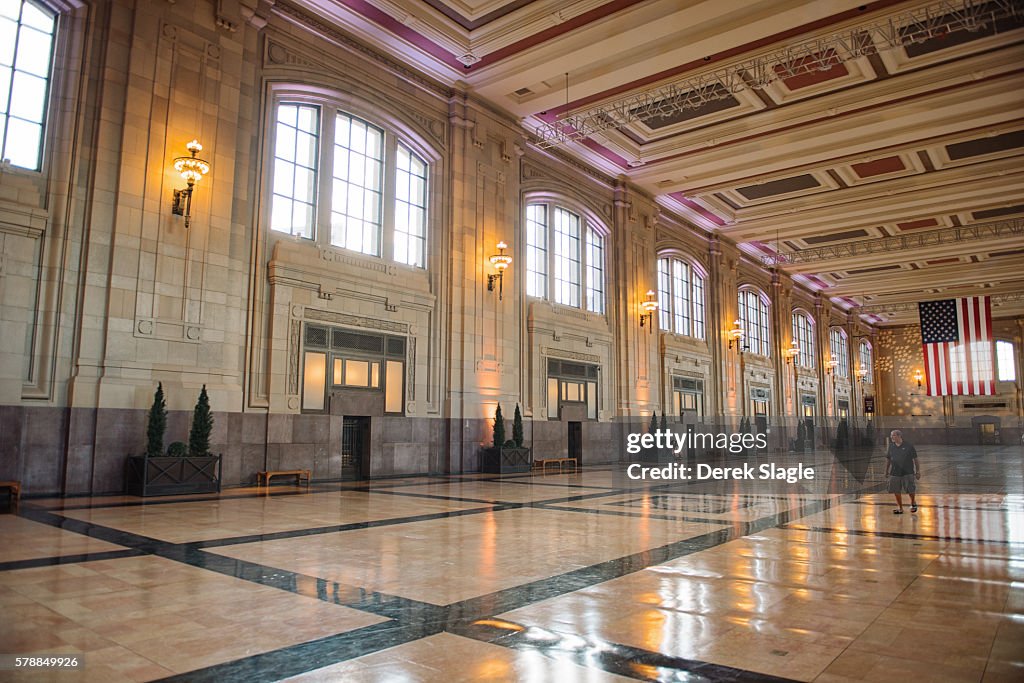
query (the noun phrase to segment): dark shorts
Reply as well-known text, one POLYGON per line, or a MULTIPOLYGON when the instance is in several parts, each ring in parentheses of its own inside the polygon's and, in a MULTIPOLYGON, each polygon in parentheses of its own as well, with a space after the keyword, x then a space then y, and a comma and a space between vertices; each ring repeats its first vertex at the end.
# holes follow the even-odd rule
POLYGON ((916 493, 916 476, 912 474, 900 476, 889 476, 887 484, 887 489, 889 493, 916 493))

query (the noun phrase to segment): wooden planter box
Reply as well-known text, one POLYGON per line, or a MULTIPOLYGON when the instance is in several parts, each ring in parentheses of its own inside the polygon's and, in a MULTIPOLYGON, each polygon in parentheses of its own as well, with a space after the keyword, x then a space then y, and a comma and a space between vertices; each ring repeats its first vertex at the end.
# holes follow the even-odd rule
POLYGON ((481 454, 481 471, 487 473, 513 473, 530 472, 532 465, 531 448, 518 448, 484 449, 481 454))
POLYGON ((198 493, 214 493, 220 491, 220 474, 221 456, 182 457, 162 456, 155 457, 139 456, 129 456, 126 465, 126 492, 131 495, 142 496, 153 496, 198 493))

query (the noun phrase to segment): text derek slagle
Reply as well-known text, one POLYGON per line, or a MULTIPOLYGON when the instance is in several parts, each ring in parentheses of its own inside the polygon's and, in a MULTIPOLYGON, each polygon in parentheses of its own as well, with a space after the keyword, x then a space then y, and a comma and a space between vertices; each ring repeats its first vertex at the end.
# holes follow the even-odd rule
POLYGON ((706 464, 686 465, 675 463, 655 467, 634 463, 627 468, 627 476, 634 480, 746 480, 774 480, 792 483, 814 480, 814 469, 800 464, 790 467, 782 467, 773 463, 766 463, 755 467, 749 464, 732 467, 716 467, 706 464))

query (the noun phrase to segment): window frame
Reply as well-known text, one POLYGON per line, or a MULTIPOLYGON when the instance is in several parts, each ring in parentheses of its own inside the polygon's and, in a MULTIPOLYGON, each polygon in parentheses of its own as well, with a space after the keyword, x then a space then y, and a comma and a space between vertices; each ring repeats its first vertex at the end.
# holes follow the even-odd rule
MULTIPOLYGON (((4 120, 0 132, 0 159, 6 158, 5 150, 11 116, 11 108, 15 93, 15 77, 18 62, 17 47, 23 25, 24 5, 29 4, 41 12, 52 17, 53 28, 50 34, 49 54, 47 58, 47 72, 45 77, 27 72, 30 76, 43 79, 45 84, 43 89, 40 119, 37 123, 14 115, 15 119, 39 126, 39 138, 36 154, 36 165, 32 167, 18 165, 11 161, 10 168, 18 172, 34 174, 42 174, 46 172, 47 153, 50 147, 48 139, 51 135, 50 122, 55 112, 51 110, 55 105, 54 98, 60 75, 56 66, 56 57, 65 38, 65 33, 62 29, 62 13, 60 9, 45 3, 31 0, 21 0, 19 4, 19 15, 17 20, 13 20, 15 27, 15 43, 12 47, 11 79, 8 85, 7 111, 3 114, 4 120)), ((30 30, 39 31, 35 27, 29 26, 30 30)))
POLYGON ((812 316, 802 309, 794 309, 792 313, 792 339, 797 342, 799 352, 794 359, 794 363, 799 367, 810 369, 815 368, 816 341, 814 336, 815 322, 812 316), (800 323, 801 319, 804 324, 800 323))
POLYGON ((995 369, 995 377, 997 382, 1016 382, 1019 376, 1017 365, 1016 351, 1014 347, 1014 342, 1006 339, 995 339, 993 343, 993 353, 995 369), (1001 347, 1009 347, 1010 371, 1011 377, 1007 379, 1003 379, 1002 364, 1000 361, 999 351, 1001 347))
POLYGON ((741 321, 745 335, 743 340, 744 350, 767 358, 771 358, 771 338, 770 317, 771 301, 764 292, 752 285, 744 285, 738 288, 737 298, 738 306, 738 314, 737 318, 741 321), (753 326, 749 323, 748 316, 750 312, 756 313, 756 320, 753 326))
POLYGON ((385 109, 349 96, 339 91, 291 83, 271 84, 266 100, 263 156, 265 167, 262 177, 265 201, 259 212, 269 241, 283 239, 312 245, 320 249, 335 250, 355 258, 387 263, 416 272, 430 272, 436 252, 437 227, 443 223, 443 209, 440 193, 443 183, 443 161, 441 155, 413 125, 385 109), (364 253, 332 242, 331 205, 334 174, 335 127, 338 113, 354 118, 381 131, 383 135, 383 146, 380 218, 381 223, 378 255, 364 253), (314 212, 313 236, 309 238, 274 229, 271 220, 273 207, 274 161, 277 142, 278 107, 284 103, 318 107, 320 120, 318 150, 317 200, 314 212), (396 190, 399 146, 403 147, 425 165, 426 179, 423 195, 425 206, 421 257, 408 263, 395 259, 395 245, 397 237, 405 235, 396 230, 395 216, 398 197, 396 190))
POLYGON ((661 331, 706 341, 706 272, 692 260, 673 252, 663 252, 658 254, 656 263, 658 288, 657 292, 659 305, 658 322, 661 331), (685 283, 686 293, 683 297, 677 290, 678 283, 685 283), (684 303, 688 313, 682 316, 678 309, 680 303, 684 303), (685 320, 685 326, 679 323, 685 320), (667 269, 663 269, 663 265, 667 265, 667 269))
POLYGON ((837 361, 834 371, 834 376, 846 379, 849 379, 849 340, 845 330, 841 327, 835 326, 831 326, 829 330, 829 340, 830 360, 837 361))
POLYGON ((864 376, 863 383, 868 384, 873 384, 874 363, 873 348, 871 344, 865 340, 861 340, 858 347, 858 371, 866 369, 864 376), (867 352, 865 360, 865 349, 867 352))
POLYGON ((548 301, 554 305, 563 306, 602 316, 607 314, 607 298, 608 288, 607 261, 609 230, 591 211, 557 193, 530 192, 523 196, 523 253, 527 254, 522 271, 527 284, 523 293, 528 297, 548 301), (575 254, 562 255, 558 251, 560 236, 556 222, 560 212, 565 212, 577 219, 578 237, 568 238, 576 241, 578 248, 575 254), (560 268, 567 261, 571 268, 570 279, 560 278, 560 268), (571 289, 568 301, 559 300, 566 285, 571 289), (535 234, 544 234, 544 243, 534 239, 535 234), (601 258, 601 264, 593 264, 595 254, 601 258), (600 239, 600 246, 595 246, 594 239, 600 239), (534 262, 546 270, 532 267, 534 262), (579 282, 573 283, 571 278, 574 274, 579 282), (543 282, 543 294, 537 292, 543 282), (537 217, 543 218, 544 223, 538 222, 537 217), (538 233, 538 226, 544 227, 538 233))

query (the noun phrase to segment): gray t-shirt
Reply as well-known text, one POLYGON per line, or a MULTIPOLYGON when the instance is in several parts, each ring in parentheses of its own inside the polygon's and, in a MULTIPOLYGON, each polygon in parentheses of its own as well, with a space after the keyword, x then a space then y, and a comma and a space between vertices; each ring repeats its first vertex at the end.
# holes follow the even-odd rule
POLYGON ((904 440, 899 446, 890 442, 886 456, 891 462, 890 474, 893 476, 903 476, 915 474, 913 461, 917 459, 917 455, 915 447, 904 440))

